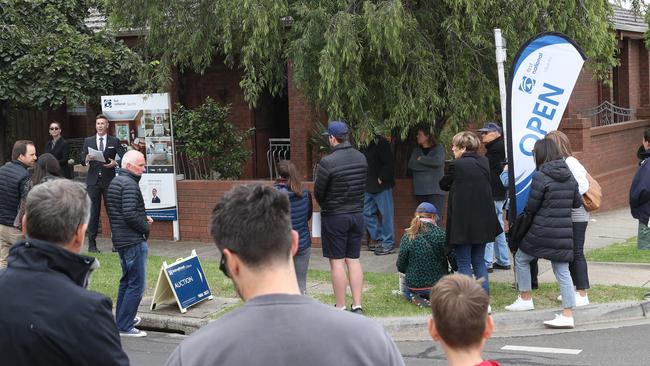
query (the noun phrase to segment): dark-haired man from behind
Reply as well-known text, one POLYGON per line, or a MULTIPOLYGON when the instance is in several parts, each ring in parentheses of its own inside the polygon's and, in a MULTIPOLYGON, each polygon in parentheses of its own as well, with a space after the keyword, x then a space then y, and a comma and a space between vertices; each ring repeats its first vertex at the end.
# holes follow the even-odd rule
POLYGON ((7 269, 0 271, 0 346, 1 364, 14 366, 53 365, 79 366, 84 365, 128 365, 129 361, 122 349, 112 312, 111 300, 104 295, 86 290, 91 272, 100 266, 95 258, 80 255, 88 222, 91 203, 83 186, 78 183, 63 179, 39 184, 32 189, 27 197, 22 229, 26 239, 21 240, 11 247, 7 269))
POLYGON ((312 366, 339 365, 369 366, 374 365, 404 365, 397 347, 381 326, 367 318, 337 310, 300 294, 292 258, 298 248, 298 233, 291 230, 290 205, 287 195, 272 187, 254 184, 236 187, 227 193, 214 208, 210 224, 210 232, 222 256, 220 268, 233 282, 238 295, 244 300, 245 304, 199 330, 179 345, 167 361, 167 365, 174 366, 216 365, 227 366, 308 365, 312 366))
POLYGON ((452 274, 444 277, 432 288, 430 301, 432 310, 432 317, 428 322, 428 330, 433 340, 441 344, 450 366, 498 366, 498 362, 482 359, 482 351, 487 340, 491 336, 494 325, 492 317, 488 313, 489 297, 479 282, 471 277, 460 274, 452 274))
POLYGON ((22 140, 15 141, 12 151, 12 160, 1 167, 0 168, 0 269, 7 267, 7 257, 11 246, 16 242, 22 238, 22 232, 17 228, 21 225, 16 225, 17 216, 19 211, 20 204, 26 197, 29 190, 31 174, 28 169, 33 167, 37 159, 36 154, 35 146, 32 141, 22 140))

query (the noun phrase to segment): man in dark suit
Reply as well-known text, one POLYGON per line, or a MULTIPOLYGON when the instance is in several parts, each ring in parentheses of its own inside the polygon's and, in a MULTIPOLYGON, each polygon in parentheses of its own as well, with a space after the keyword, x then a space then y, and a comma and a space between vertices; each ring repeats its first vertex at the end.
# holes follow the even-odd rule
POLYGON ((111 181, 115 176, 115 168, 118 164, 115 159, 119 155, 121 158, 125 152, 119 141, 116 137, 108 135, 109 126, 109 122, 106 116, 100 114, 96 118, 96 128, 97 134, 86 138, 81 153, 81 160, 83 165, 89 164, 87 176, 87 191, 92 201, 90 221, 88 227, 89 252, 99 252, 96 245, 96 238, 98 229, 100 212, 100 207, 103 195, 104 204, 106 204, 105 192, 111 181), (102 151, 105 162, 97 161, 96 157, 88 153, 90 148, 102 151))
POLYGON ((154 188, 152 190, 152 203, 161 203, 161 202, 160 198, 157 195, 157 190, 158 189, 154 188))

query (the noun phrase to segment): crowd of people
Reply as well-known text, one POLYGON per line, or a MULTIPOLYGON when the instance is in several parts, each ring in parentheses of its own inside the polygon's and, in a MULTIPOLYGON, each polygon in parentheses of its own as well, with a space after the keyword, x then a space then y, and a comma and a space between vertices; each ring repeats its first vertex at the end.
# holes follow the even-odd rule
MULTIPOLYGON (((208 228, 221 256, 221 268, 246 304, 206 326, 181 343, 169 358, 167 365, 231 364, 246 365, 311 363, 318 366, 336 363, 404 365, 394 341, 379 325, 362 315, 363 268, 359 259, 364 235, 375 255, 390 255, 396 251, 393 204, 394 163, 389 136, 375 136, 361 152, 351 144, 348 124, 333 120, 324 132, 332 151, 321 160, 316 171, 313 194, 302 186, 300 174, 290 160, 278 163, 279 178, 273 187, 260 184, 242 185, 232 189, 215 206, 208 228), (310 226, 314 199, 321 210, 322 255, 329 259, 335 306, 321 304, 305 296, 312 242, 310 226), (348 285, 352 295, 351 305, 345 300, 348 285)), ((119 337, 141 337, 147 334, 136 327, 141 320, 136 313, 145 290, 149 232, 153 219, 146 215, 144 200, 138 183, 146 167, 144 155, 136 150, 125 152, 117 139, 109 134, 108 118, 96 116, 96 135, 86 138, 80 160, 89 167, 85 187, 70 180, 67 147, 58 122, 50 123, 51 140, 38 160, 34 143, 23 139, 14 144, 11 161, 0 168, 0 269, 0 290, 6 300, 0 303, 0 319, 0 351, 13 364, 128 365, 119 337), (114 316, 110 299, 86 289, 91 272, 99 268, 99 260, 81 253, 87 235, 89 253, 98 252, 95 241, 102 198, 107 209, 114 249, 118 254, 122 271, 114 316), (104 153, 102 162, 88 148, 104 153), (40 345, 37 353, 25 345, 40 345)), ((452 160, 445 162, 445 150, 426 127, 417 130, 417 144, 408 161, 418 205, 408 228, 403 231, 395 264, 400 276, 399 293, 408 301, 433 312, 427 328, 433 340, 441 343, 451 365, 495 365, 495 361, 483 361, 480 353, 494 326, 491 314, 489 272, 509 269, 514 262, 518 297, 507 311, 534 310, 533 291, 536 286, 536 260, 549 259, 560 288, 561 313, 543 324, 551 328, 574 328, 573 308, 588 305, 589 278, 583 247, 589 215, 583 200, 592 179, 572 153, 568 137, 556 130, 536 142, 532 151, 536 167, 524 213, 513 222, 509 221, 508 180, 502 131, 499 125, 488 121, 478 134, 466 130, 452 137, 452 160), (509 243, 505 234, 520 229, 528 224, 520 238, 509 243)), ((639 220, 639 231, 648 230, 650 199, 648 156, 644 155, 630 192, 632 215, 639 220)), ((644 135, 643 147, 650 152, 650 128, 644 135)))

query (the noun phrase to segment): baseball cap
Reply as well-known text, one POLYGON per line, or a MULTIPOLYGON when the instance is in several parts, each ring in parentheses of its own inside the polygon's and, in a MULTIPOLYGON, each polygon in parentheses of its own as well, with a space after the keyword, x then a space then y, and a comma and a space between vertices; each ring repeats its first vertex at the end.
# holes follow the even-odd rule
POLYGON ((436 208, 433 204, 426 202, 422 202, 416 209, 416 213, 422 213, 437 214, 438 212, 436 208))
POLYGON ((486 122, 482 128, 477 131, 482 132, 497 132, 501 134, 502 134, 502 130, 500 126, 497 124, 493 122, 486 122))
POLYGON ((343 136, 347 134, 348 134, 348 127, 346 123, 339 121, 331 121, 328 125, 327 131, 324 132, 320 135, 327 136, 341 137, 343 136))

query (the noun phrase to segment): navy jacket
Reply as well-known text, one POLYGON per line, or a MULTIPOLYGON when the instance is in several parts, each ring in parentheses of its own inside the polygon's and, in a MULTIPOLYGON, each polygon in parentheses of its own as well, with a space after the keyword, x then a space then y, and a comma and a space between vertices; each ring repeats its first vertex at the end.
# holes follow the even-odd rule
POLYGON ((632 216, 647 226, 650 215, 650 165, 647 158, 641 162, 640 166, 635 175, 631 184, 629 195, 629 203, 632 216))
POLYGON ((275 188, 287 194, 291 203, 290 211, 291 215, 292 229, 297 231, 299 235, 299 250, 302 250, 311 246, 311 236, 309 230, 308 222, 311 218, 313 209, 312 204, 311 195, 307 189, 303 190, 301 197, 289 190, 287 185, 283 183, 275 183, 275 188))
POLYGON ((347 213, 362 213, 363 209, 367 169, 367 164, 365 156, 357 150, 347 141, 334 147, 331 153, 319 162, 314 187, 314 195, 321 208, 322 215, 333 215, 347 213))
POLYGON ((579 208, 582 204, 582 197, 578 191, 578 185, 571 172, 563 159, 546 162, 533 176, 530 192, 526 208, 534 215, 533 221, 519 248, 528 254, 536 257, 558 262, 573 262, 573 224, 571 216, 571 208, 579 208))
POLYGON ((13 226, 14 222, 18 213, 19 204, 22 198, 26 197, 28 187, 31 175, 24 164, 17 160, 13 160, 0 167, 0 225, 13 226))
POLYGON ((150 227, 147 221, 145 207, 143 197, 138 183, 141 177, 137 176, 126 170, 122 170, 119 176, 113 179, 106 193, 106 204, 111 227, 113 245, 117 248, 140 243, 148 239, 150 227))
POLYGON ((85 289, 91 270, 97 266, 95 258, 73 253, 59 246, 40 240, 28 239, 17 242, 10 250, 7 269, 0 271, 0 292, 2 296, 0 303, 0 351, 3 365, 86 365, 91 366, 128 365, 129 361, 121 346, 121 342, 112 312, 112 301, 105 296, 85 289))

